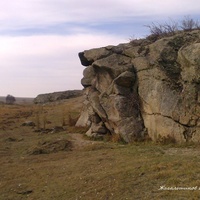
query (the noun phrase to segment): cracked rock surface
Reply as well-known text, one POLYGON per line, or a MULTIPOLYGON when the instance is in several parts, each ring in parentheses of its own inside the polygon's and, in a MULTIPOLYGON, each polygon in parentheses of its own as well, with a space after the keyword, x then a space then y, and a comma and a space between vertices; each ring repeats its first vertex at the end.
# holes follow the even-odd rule
POLYGON ((84 76, 81 82, 84 87, 85 100, 84 104, 85 106, 76 126, 90 126, 87 135, 97 137, 107 134, 120 134, 125 141, 130 142, 134 140, 141 139, 148 135, 152 140, 156 140, 160 137, 173 137, 178 142, 192 141, 196 142, 200 142, 200 42, 200 31, 194 31, 190 32, 184 32, 152 42, 146 39, 141 39, 125 44, 121 44, 117 46, 110 46, 88 50, 78 54, 82 64, 86 67, 84 71, 84 76))

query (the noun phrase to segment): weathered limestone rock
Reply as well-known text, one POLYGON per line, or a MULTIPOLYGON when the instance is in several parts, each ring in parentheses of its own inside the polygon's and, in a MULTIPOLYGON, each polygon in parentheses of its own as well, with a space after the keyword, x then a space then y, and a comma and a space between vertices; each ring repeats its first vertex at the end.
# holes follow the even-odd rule
POLYGON ((92 82, 95 77, 95 75, 94 68, 92 66, 88 66, 83 72, 83 76, 84 76, 81 80, 81 84, 85 87, 92 86, 92 82))
POLYGON ((81 117, 87 115, 87 119, 90 123, 85 122, 81 124, 89 124, 89 130, 87 134, 91 136, 96 136, 108 133, 111 134, 115 133, 119 134, 128 142, 139 139, 143 139, 147 134, 152 140, 156 140, 161 137, 172 137, 178 142, 192 141, 196 142, 200 142, 200 31, 193 31, 191 32, 183 32, 173 36, 165 38, 152 42, 147 39, 137 40, 131 43, 105 47, 81 52, 79 55, 82 64, 87 67, 84 71, 84 76, 82 80, 82 84, 86 89, 87 96, 86 101, 90 109, 85 109, 81 117))
POLYGON ((34 99, 34 103, 38 104, 39 103, 45 103, 52 102, 60 100, 72 98, 77 97, 83 95, 83 91, 81 90, 67 90, 69 91, 57 92, 44 94, 40 94, 34 99))
POLYGON ((103 47, 104 48, 98 48, 94 49, 91 51, 92 50, 87 50, 83 52, 81 52, 79 53, 79 57, 83 66, 88 66, 92 64, 95 60, 98 60, 102 58, 107 57, 110 53, 111 55, 111 52, 107 50, 107 49, 103 47))

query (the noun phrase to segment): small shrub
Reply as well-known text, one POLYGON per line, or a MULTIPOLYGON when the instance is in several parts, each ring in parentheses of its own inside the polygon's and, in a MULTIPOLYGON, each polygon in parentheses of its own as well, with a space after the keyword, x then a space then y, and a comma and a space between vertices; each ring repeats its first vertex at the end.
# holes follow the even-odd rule
POLYGON ((141 44, 141 40, 136 38, 134 37, 136 36, 130 36, 132 37, 128 38, 128 41, 134 46, 139 46, 141 44))
POLYGON ((200 27, 199 21, 197 19, 196 21, 193 19, 189 17, 191 16, 185 16, 185 17, 181 22, 181 26, 180 26, 182 30, 187 31, 196 30, 194 29, 199 29, 200 27))
POLYGON ((165 22, 164 27, 165 31, 167 34, 168 35, 174 35, 178 30, 178 22, 176 22, 172 20, 168 21, 170 22, 165 22))
POLYGON ((178 23, 171 20, 168 22, 163 23, 165 24, 153 23, 149 25, 146 25, 147 28, 149 28, 151 34, 147 38, 151 40, 156 40, 162 37, 169 36, 171 36, 175 34, 178 30, 178 23))
POLYGON ((11 95, 7 95, 6 98, 6 104, 10 104, 10 105, 14 104, 15 100, 16 101, 15 97, 11 95))
POLYGON ((149 27, 150 33, 150 34, 154 36, 156 38, 160 37, 161 36, 167 35, 167 33, 165 29, 164 25, 160 24, 157 24, 153 23, 149 25, 145 25, 148 29, 149 27))
POLYGON ((174 22, 176 21, 171 20, 168 22, 162 23, 164 24, 154 23, 154 22, 149 25, 145 25, 148 29, 149 27, 150 35, 146 38, 153 42, 156 41, 158 39, 163 38, 161 37, 171 36, 175 34, 179 31, 186 31, 199 30, 200 28, 200 24, 198 20, 196 20, 196 21, 188 16, 185 16, 183 20, 179 22, 174 22))

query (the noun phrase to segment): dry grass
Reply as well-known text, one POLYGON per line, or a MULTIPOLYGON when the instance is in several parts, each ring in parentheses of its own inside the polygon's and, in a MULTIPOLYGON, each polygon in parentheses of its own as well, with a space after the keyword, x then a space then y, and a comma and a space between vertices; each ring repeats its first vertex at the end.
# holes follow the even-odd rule
MULTIPOLYGON (((81 148, 70 151, 66 151, 64 141, 71 141, 73 146, 75 144, 72 139, 73 133, 78 130, 74 127, 69 127, 66 119, 66 131, 44 134, 33 132, 36 128, 20 126, 26 120, 34 120, 36 116, 36 112, 38 108, 33 105, 9 106, 0 106, 0 200, 81 200, 92 200, 96 199, 100 200, 153 199, 199 199, 200 191, 181 190, 175 191, 159 190, 161 186, 172 187, 200 187, 200 173, 199 167, 200 156, 199 152, 200 148, 193 145, 183 146, 154 144, 150 142, 127 145, 109 142, 89 141, 81 148), (51 150, 44 154, 30 155, 29 151, 36 147, 43 147, 51 150), (62 141, 59 147, 56 141, 62 141), (64 145, 63 149, 59 149, 64 145), (57 148, 56 152, 53 148, 57 148)), ((40 120, 42 125, 42 113, 46 113, 46 121, 52 123, 46 123, 47 128, 62 124, 62 111, 64 107, 67 120, 68 108, 73 112, 73 118, 79 115, 80 105, 81 99, 74 99, 55 105, 50 104, 45 106, 42 111, 40 107, 40 120)), ((115 141, 119 139, 116 135, 115 141)))

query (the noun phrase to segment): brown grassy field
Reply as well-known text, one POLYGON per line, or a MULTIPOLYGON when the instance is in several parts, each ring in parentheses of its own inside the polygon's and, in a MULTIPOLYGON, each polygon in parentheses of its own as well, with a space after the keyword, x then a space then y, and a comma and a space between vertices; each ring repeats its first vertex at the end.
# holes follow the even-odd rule
POLYGON ((74 122, 80 113, 81 107, 82 97, 59 102, 51 103, 43 106, 30 104, 28 105, 0 105, 0 200, 88 200, 111 200, 166 199, 200 199, 200 167, 199 169, 200 159, 199 146, 189 145, 161 145, 148 142, 129 144, 128 145, 117 143, 89 140, 83 137, 84 129, 72 127, 74 122), (29 126, 20 126, 26 121, 31 121, 35 123, 35 127, 29 126), (54 127, 64 127, 64 130, 54 131, 54 127), (176 190, 170 190, 165 187, 180 187, 176 190))

